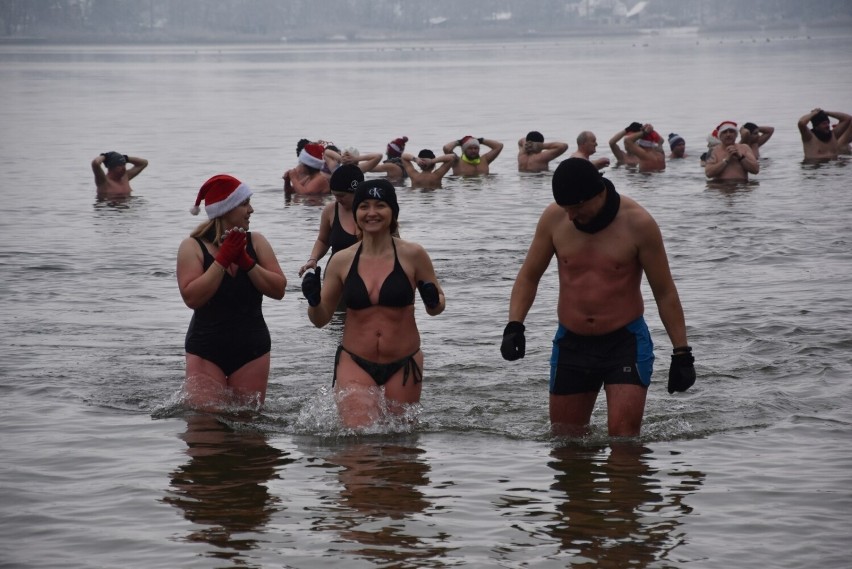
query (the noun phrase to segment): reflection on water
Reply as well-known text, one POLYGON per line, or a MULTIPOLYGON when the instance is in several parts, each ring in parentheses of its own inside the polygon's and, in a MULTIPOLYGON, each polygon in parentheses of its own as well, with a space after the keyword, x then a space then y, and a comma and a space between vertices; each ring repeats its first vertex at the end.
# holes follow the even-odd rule
MULTIPOLYGON (((197 525, 184 539, 193 542, 206 543, 212 546, 208 555, 215 558, 235 560, 240 558, 241 553, 258 547, 257 535, 263 532, 265 526, 279 509, 280 500, 269 493, 266 483, 277 476, 276 472, 281 466, 292 462, 285 453, 268 444, 264 434, 253 430, 236 430, 224 424, 211 415, 194 414, 186 417, 187 428, 182 437, 187 445, 188 461, 171 473, 171 493, 161 500, 180 509, 187 520, 197 525), (242 538, 239 534, 249 534, 253 536, 242 538)), ((245 567, 245 560, 241 560, 240 565, 245 567)))
POLYGON ((337 513, 324 529, 336 531, 345 541, 361 545, 350 552, 377 563, 388 563, 395 567, 400 566, 423 567, 446 552, 447 548, 428 545, 426 538, 407 531, 405 521, 418 514, 424 514, 431 504, 421 490, 429 486, 430 465, 422 459, 423 450, 409 443, 384 440, 371 442, 354 441, 325 458, 329 462, 339 466, 338 477, 341 487, 336 506, 337 513))
POLYGON ((684 496, 696 491, 705 475, 694 471, 679 472, 680 484, 673 488, 663 488, 659 471, 652 466, 652 451, 646 447, 629 441, 615 441, 607 447, 598 448, 575 445, 558 447, 552 451, 549 465, 556 473, 552 489, 565 496, 557 506, 560 518, 548 528, 549 533, 561 542, 563 550, 574 558, 594 560, 602 567, 647 567, 654 561, 667 558, 670 551, 680 543, 679 520, 691 512, 683 500, 684 496))

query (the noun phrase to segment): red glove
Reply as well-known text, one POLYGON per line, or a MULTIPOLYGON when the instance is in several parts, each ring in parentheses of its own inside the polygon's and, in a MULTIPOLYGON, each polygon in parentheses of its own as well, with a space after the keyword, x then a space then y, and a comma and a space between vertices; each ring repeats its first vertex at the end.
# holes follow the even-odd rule
POLYGON ((240 252, 235 261, 241 270, 248 272, 256 266, 256 262, 248 253, 244 245, 240 252))
POLYGON ((230 231, 220 245, 219 250, 215 257, 215 261, 227 269, 229 268, 232 263, 238 263, 241 253, 245 253, 246 235, 239 231, 230 231))

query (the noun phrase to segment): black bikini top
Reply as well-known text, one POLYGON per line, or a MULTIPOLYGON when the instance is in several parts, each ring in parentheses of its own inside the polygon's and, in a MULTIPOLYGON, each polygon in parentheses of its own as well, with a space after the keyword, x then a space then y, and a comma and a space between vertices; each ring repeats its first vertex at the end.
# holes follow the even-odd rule
MULTIPOLYGON (((385 279, 380 289, 378 306, 395 307, 405 307, 414 303, 414 290, 398 259, 395 243, 392 239, 394 251, 394 266, 392 271, 385 279)), ((359 310, 373 306, 365 284, 358 272, 358 268, 362 246, 359 246, 354 258, 349 272, 343 284, 343 299, 348 309, 359 310)))

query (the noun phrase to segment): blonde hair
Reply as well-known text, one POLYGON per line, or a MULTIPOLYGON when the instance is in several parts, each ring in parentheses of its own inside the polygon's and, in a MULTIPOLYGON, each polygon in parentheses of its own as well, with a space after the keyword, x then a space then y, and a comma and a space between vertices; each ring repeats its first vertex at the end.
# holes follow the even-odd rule
POLYGON ((224 222, 221 216, 202 223, 195 228, 189 236, 193 238, 199 238, 214 244, 218 247, 221 243, 222 234, 224 233, 224 222))

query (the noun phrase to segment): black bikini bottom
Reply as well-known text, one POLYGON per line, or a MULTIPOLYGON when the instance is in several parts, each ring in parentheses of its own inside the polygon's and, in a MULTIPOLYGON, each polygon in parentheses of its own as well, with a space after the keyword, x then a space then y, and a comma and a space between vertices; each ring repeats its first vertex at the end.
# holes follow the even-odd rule
POLYGON ((395 373, 404 368, 403 382, 403 386, 406 384, 410 374, 412 376, 415 384, 422 382, 422 371, 414 357, 420 350, 419 349, 408 356, 392 362, 384 363, 378 363, 367 360, 355 354, 339 345, 335 357, 335 366, 332 385, 336 383, 337 369, 341 352, 346 352, 352 359, 357 364, 366 372, 371 376, 375 383, 379 386, 384 385, 395 373))

